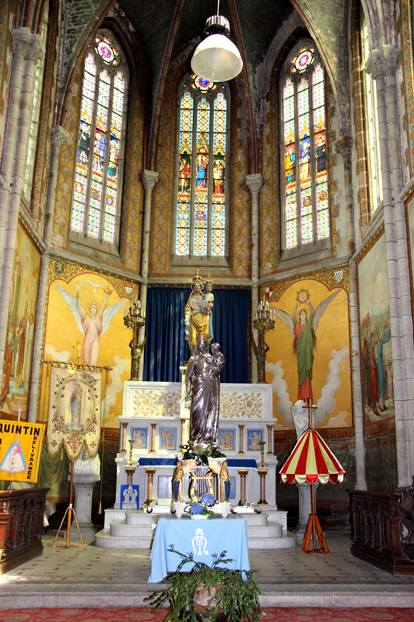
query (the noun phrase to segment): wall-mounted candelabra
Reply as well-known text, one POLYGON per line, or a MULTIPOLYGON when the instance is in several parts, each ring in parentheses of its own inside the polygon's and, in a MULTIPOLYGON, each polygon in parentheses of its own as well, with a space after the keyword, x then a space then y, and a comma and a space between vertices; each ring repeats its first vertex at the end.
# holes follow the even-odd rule
POLYGON ((268 302, 263 298, 258 304, 257 312, 253 312, 253 328, 258 331, 258 343, 252 338, 253 347, 257 362, 258 383, 266 383, 265 376, 266 353, 270 349, 265 340, 265 333, 270 330, 274 329, 275 321, 275 311, 271 309, 268 302))
POLYGON ((145 344, 146 338, 139 344, 139 329, 145 325, 145 316, 144 312, 141 308, 141 302, 136 298, 133 303, 131 302, 129 309, 124 311, 124 325, 132 329, 133 335, 129 345, 131 352, 131 380, 139 380, 139 375, 140 360, 145 344))

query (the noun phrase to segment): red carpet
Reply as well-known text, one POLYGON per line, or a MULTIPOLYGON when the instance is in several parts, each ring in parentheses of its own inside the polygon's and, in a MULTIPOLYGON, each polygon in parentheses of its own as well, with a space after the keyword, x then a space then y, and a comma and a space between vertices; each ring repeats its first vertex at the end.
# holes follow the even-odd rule
MULTIPOLYGON (((91 608, 45 609, 16 609, 0 610, 0 622, 135 622, 139 621, 158 622, 163 622, 167 610, 162 610, 153 615, 148 608, 105 608, 101 609, 91 608)), ((333 609, 325 608, 265 608, 263 612, 263 622, 412 622, 414 618, 414 608, 369 608, 359 609, 337 608, 333 609)))

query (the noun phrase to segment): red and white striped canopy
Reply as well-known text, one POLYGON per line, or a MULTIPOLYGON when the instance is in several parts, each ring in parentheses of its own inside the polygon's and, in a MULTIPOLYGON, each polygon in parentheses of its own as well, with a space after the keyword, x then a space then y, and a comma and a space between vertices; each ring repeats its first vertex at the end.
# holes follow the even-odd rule
POLYGON ((343 482, 345 478, 345 471, 328 446, 316 430, 309 429, 299 439, 287 460, 280 471, 280 481, 284 483, 292 483, 296 482, 302 485, 306 481, 312 484, 318 482, 322 484, 343 482))

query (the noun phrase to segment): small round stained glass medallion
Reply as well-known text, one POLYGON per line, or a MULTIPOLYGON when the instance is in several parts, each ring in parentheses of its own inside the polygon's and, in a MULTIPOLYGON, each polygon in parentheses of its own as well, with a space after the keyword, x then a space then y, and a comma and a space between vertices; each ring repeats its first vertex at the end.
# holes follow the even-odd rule
POLYGON ((102 39, 97 38, 96 41, 97 43, 95 48, 97 52, 108 66, 112 64, 117 66, 118 62, 117 57, 118 53, 114 47, 110 43, 106 38, 102 39))
POLYGON ((203 92, 209 91, 217 88, 217 86, 214 82, 196 75, 197 74, 192 74, 192 80, 193 80, 192 84, 193 88, 197 88, 203 92))
POLYGON ((305 71, 314 61, 314 57, 313 50, 308 48, 303 48, 294 58, 292 61, 293 66, 293 70, 301 73, 305 71))

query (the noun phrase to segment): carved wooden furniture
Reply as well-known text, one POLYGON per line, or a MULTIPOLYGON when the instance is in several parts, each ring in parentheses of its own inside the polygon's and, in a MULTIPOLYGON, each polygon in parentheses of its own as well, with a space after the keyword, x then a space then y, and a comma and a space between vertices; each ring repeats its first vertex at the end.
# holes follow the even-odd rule
POLYGON ((414 486, 397 490, 396 494, 387 494, 362 491, 350 491, 352 536, 351 553, 355 556, 394 575, 414 575, 414 565, 413 520, 414 500, 413 496, 414 486))
POLYGON ((45 508, 47 488, 32 488, 28 489, 0 491, 0 575, 19 565, 26 562, 35 557, 42 554, 43 550, 42 538, 43 522, 45 508))

